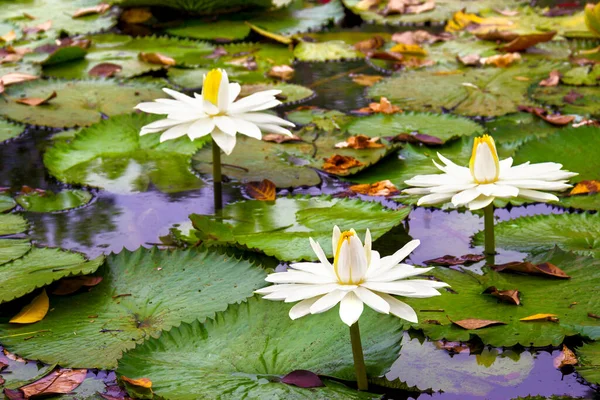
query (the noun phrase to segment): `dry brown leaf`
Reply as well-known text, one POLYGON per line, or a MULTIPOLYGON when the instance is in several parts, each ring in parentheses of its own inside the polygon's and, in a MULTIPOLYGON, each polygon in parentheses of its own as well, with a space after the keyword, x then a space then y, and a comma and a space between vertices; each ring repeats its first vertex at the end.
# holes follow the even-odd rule
POLYGON ((41 293, 37 296, 16 315, 10 319, 9 323, 26 324, 34 323, 40 321, 44 318, 48 311, 49 307, 49 299, 44 288, 41 293))
POLYGON ((576 356, 573 351, 569 349, 566 345, 563 344, 563 348, 561 352, 553 361, 554 367, 558 369, 562 369, 564 367, 569 366, 573 366, 577 365, 578 361, 576 356))
POLYGON ((600 192, 600 181, 596 180, 585 180, 576 184, 576 186, 570 191, 569 195, 594 194, 600 192))
POLYGON ((590 312, 586 314, 588 315, 587 316, 594 319, 600 319, 600 315, 598 315, 590 312))
POLYGON ((428 260, 424 261, 425 264, 430 265, 434 264, 435 265, 447 266, 466 265, 474 263, 481 261, 485 259, 485 255, 477 254, 468 254, 458 257, 451 255, 447 255, 433 259, 428 260))
POLYGON ((379 75, 375 75, 355 74, 350 74, 350 78, 351 77, 353 82, 358 84, 362 86, 371 86, 376 83, 383 79, 384 77, 379 75))
POLYGON ((500 47, 501 50, 508 52, 518 52, 523 51, 539 43, 550 41, 556 35, 556 31, 551 31, 549 32, 540 33, 532 34, 520 35, 512 41, 505 45, 500 47))
POLYGON ((257 200, 264 201, 274 201, 276 197, 276 187, 274 183, 267 179, 262 180, 264 181, 258 182, 249 182, 245 185, 246 193, 251 197, 257 200))
POLYGON ((428 0, 424 2, 424 3, 416 5, 410 5, 405 8, 405 14, 418 14, 435 9, 436 5, 435 1, 433 0, 428 0))
POLYGON ((102 282, 103 278, 98 276, 79 276, 81 277, 66 278, 59 281, 57 286, 52 292, 52 294, 57 295, 66 295, 71 294, 77 292, 80 288, 85 287, 92 287, 97 285, 102 282))
POLYGON ((381 36, 377 35, 371 38, 358 42, 354 44, 354 48, 359 51, 366 54, 372 51, 380 48, 385 44, 385 40, 381 36))
POLYGON ((77 18, 90 15, 97 14, 103 14, 111 8, 111 5, 103 3, 101 3, 95 6, 83 8, 78 9, 73 13, 72 18, 77 18))
POLYGON ((463 64, 469 66, 479 65, 480 61, 480 56, 477 54, 468 54, 470 55, 461 56, 457 55, 457 60, 463 64))
POLYGON ((248 70, 253 71, 258 69, 258 64, 257 66, 256 58, 253 56, 245 56, 228 61, 228 64, 236 65, 242 67, 246 68, 248 70))
POLYGON ((454 324, 464 329, 469 330, 474 330, 492 326, 499 325, 506 325, 506 323, 499 321, 494 320, 472 319, 466 319, 458 321, 449 320, 454 324))
POLYGON ((88 71, 88 76, 101 77, 111 77, 113 76, 122 70, 122 66, 112 63, 100 63, 95 66, 88 71))
POLYGON ((497 297, 500 301, 511 304, 518 305, 520 304, 519 293, 518 289, 506 290, 499 290, 494 286, 490 286, 482 293, 490 294, 495 297, 497 297))
POLYGON ((383 15, 402 14, 419 14, 423 12, 429 11, 435 8, 435 0, 389 0, 389 1, 385 8, 382 12, 383 15))
POLYGON ((277 66, 273 66, 268 72, 267 75, 271 77, 277 78, 286 81, 292 79, 294 75, 295 71, 291 66, 287 65, 281 65, 277 66))
POLYGON ((402 61, 404 57, 401 53, 399 53, 388 51, 376 51, 378 52, 373 52, 369 53, 368 57, 370 58, 386 60, 391 61, 402 61))
POLYGON ((555 314, 551 314, 539 313, 541 314, 536 314, 523 318, 520 319, 520 321, 525 322, 537 322, 544 321, 555 322, 559 322, 559 320, 555 314))
POLYGON ((263 141, 279 143, 292 142, 302 141, 302 139, 298 136, 293 134, 292 136, 285 135, 281 134, 267 134, 262 136, 263 141))
POLYGON ((583 95, 574 90, 571 90, 568 94, 563 97, 563 101, 568 102, 566 103, 572 104, 576 102, 578 100, 584 97, 583 95))
POLYGON ((548 114, 548 111, 544 109, 539 107, 524 106, 520 106, 517 108, 521 111, 528 112, 535 115, 549 123, 558 126, 562 126, 567 125, 572 122, 575 118, 575 116, 570 115, 552 114, 548 114))
POLYGON ((363 166, 364 164, 358 160, 352 157, 335 154, 329 158, 325 159, 322 169, 326 172, 334 174, 346 174, 349 169, 356 167, 363 166))
POLYGON ((4 84, 6 86, 17 83, 39 79, 39 76, 32 75, 18 72, 13 72, 4 75, 0 77, 0 79, 4 84))
POLYGON ((22 387, 19 390, 23 392, 25 400, 35 396, 45 396, 53 394, 66 394, 71 392, 81 384, 87 375, 87 369, 60 369, 52 372, 41 379, 35 382, 22 387))
POLYGON ((550 263, 534 264, 530 262, 512 262, 504 264, 491 266, 494 271, 501 272, 515 272, 533 275, 540 275, 548 277, 552 277, 562 279, 569 279, 571 278, 558 267, 550 263))
POLYGON ((9 32, 1 36, 0 37, 0 41, 7 42, 9 42, 15 40, 17 37, 16 33, 14 30, 10 30, 9 32))
POLYGON ((26 12, 23 13, 23 17, 24 17, 30 20, 35 20, 36 18, 36 17, 26 12))
POLYGON ((126 10, 122 13, 120 18, 123 22, 131 24, 137 24, 145 22, 152 18, 153 16, 149 8, 132 8, 126 10))
POLYGON ((519 34, 512 31, 504 30, 486 30, 474 33, 477 38, 483 40, 498 42, 499 41, 506 42, 510 42, 518 38, 519 34))
POLYGON ((420 143, 428 145, 442 145, 444 142, 439 138, 431 135, 416 133, 401 133, 393 138, 391 142, 401 142, 416 143, 420 143))
POLYGON ((417 55, 422 56, 423 56, 427 55, 427 51, 418 45, 414 44, 409 44, 397 43, 399 44, 394 45, 389 51, 396 53, 417 55))
POLYGON ((362 149, 377 148, 381 148, 386 147, 382 144, 378 143, 380 138, 376 137, 373 138, 363 135, 350 136, 346 141, 335 144, 334 148, 343 148, 362 149))
POLYGON ((572 127, 576 128, 584 126, 591 126, 600 127, 600 121, 595 120, 591 119, 583 119, 583 120, 579 122, 572 125, 572 127))
POLYGON ((481 64, 486 65, 493 65, 497 67, 503 68, 508 66, 513 63, 522 60, 520 53, 508 53, 506 54, 496 55, 480 59, 481 64))
POLYGON ((431 44, 440 41, 445 41, 451 39, 453 35, 443 32, 438 35, 430 33, 424 30, 418 30, 414 31, 409 31, 394 33, 391 38, 393 42, 409 45, 431 44))
POLYGON ((557 86, 560 80, 561 75, 559 71, 557 70, 553 70, 549 73, 549 77, 541 81, 540 81, 539 85, 541 86, 550 87, 557 86))
POLYGON ((50 95, 45 98, 24 98, 15 100, 17 103, 35 107, 38 106, 43 105, 47 103, 52 99, 56 98, 58 94, 54 90, 50 95))
POLYGON ((349 187, 352 192, 370 196, 389 196, 394 195, 399 193, 399 191, 395 185, 389 180, 384 180, 375 183, 369 184, 363 184, 353 185, 349 187))
POLYGON ((23 32, 27 34, 32 33, 36 34, 34 33, 44 32, 48 30, 52 27, 52 22, 53 21, 49 20, 48 21, 32 27, 27 27, 23 28, 23 32))
POLYGON ((148 53, 140 52, 137 57, 142 61, 147 62, 153 64, 169 66, 173 66, 176 65, 176 61, 172 58, 168 56, 155 52, 148 53))
POLYGON ((151 389, 152 387, 152 383, 150 379, 146 378, 141 378, 135 379, 129 378, 125 376, 121 376, 121 380, 135 386, 141 387, 147 389, 151 389))
POLYGON ((361 108, 356 112, 370 114, 374 113, 378 113, 391 114, 403 112, 399 107, 392 105, 386 97, 381 97, 379 103, 370 103, 368 107, 361 108))

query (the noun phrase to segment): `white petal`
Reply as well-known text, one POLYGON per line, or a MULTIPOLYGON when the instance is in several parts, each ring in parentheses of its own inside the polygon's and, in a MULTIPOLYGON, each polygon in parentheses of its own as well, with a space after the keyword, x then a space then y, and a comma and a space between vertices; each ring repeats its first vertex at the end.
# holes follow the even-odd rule
POLYGON ((427 273, 434 268, 433 267, 427 268, 415 268, 409 265, 401 264, 398 266, 385 271, 381 271, 368 277, 368 281, 389 282, 394 281, 402 279, 427 273))
POLYGON ((267 282, 278 283, 290 283, 313 284, 319 284, 332 283, 336 281, 334 278, 328 276, 318 275, 313 274, 308 272, 293 270, 289 270, 285 272, 279 272, 268 275, 265 279, 267 282))
POLYGON ((412 240, 405 245, 400 249, 390 256, 385 257, 380 260, 380 268, 386 269, 394 267, 407 257, 413 251, 420 245, 420 240, 412 240))
POLYGON ((335 290, 328 293, 315 302, 310 308, 311 314, 316 314, 324 312, 329 310, 339 303, 347 294, 352 293, 347 291, 339 290, 335 290))
POLYGON ((480 196, 468 204, 470 210, 476 210, 484 208, 493 202, 494 198, 495 197, 491 196, 480 195, 480 196))
POLYGON ((520 197, 532 200, 541 202, 558 201, 559 199, 558 197, 552 194, 534 190, 526 189, 520 189, 519 192, 520 197))
POLYGON ((160 140, 161 143, 167 140, 175 139, 176 138, 186 135, 187 132, 191 124, 189 123, 187 124, 182 124, 172 127, 167 130, 161 135, 160 140))
POLYGON ((290 265, 290 268, 297 270, 311 273, 317 275, 321 275, 335 278, 334 274, 332 275, 331 265, 330 264, 303 262, 298 263, 294 263, 290 265))
POLYGON ((387 294, 383 293, 378 293, 390 306, 390 314, 394 315, 398 317, 413 323, 418 323, 418 318, 416 313, 412 307, 401 301, 387 294))
POLYGON ((516 187, 520 189, 526 189, 558 191, 563 191, 573 186, 561 180, 557 181, 535 180, 500 180, 499 183, 508 185, 516 187))
POLYGON ((230 90, 228 76, 225 70, 221 70, 221 81, 219 86, 217 104, 218 102, 218 107, 221 112, 226 112, 230 104, 229 92, 230 90))
POLYGON ((363 303, 353 292, 349 292, 347 296, 346 296, 341 300, 339 312, 340 317, 346 325, 351 326, 358 321, 363 311, 364 307, 363 303))
POLYGON ((319 260, 321 263, 330 266, 332 266, 327 258, 325 253, 322 249, 319 243, 315 241, 311 238, 309 238, 309 241, 312 248, 314 252, 317 256, 319 260))
POLYGON ((463 183, 461 184, 453 184, 443 185, 432 187, 430 189, 430 193, 456 193, 457 191, 461 191, 473 188, 477 186, 477 184, 475 183, 463 183))
POLYGON ((474 162, 472 158, 473 166, 472 173, 476 181, 481 182, 492 182, 496 180, 499 174, 499 164, 496 151, 489 142, 483 141, 476 145, 474 153, 474 162))
POLYGON ((215 129, 215 125, 214 121, 210 118, 202 118, 204 119, 199 119, 192 123, 188 131, 188 136, 193 140, 204 136, 211 133, 215 129))
POLYGON ((364 250, 367 262, 367 266, 368 268, 371 264, 372 241, 372 239, 370 231, 367 227, 365 238, 364 250))
POLYGON ((340 229, 336 224, 333 229, 332 236, 332 248, 333 252, 336 252, 340 236, 341 236, 341 231, 340 229))
POLYGON ((241 91, 241 87, 239 83, 230 83, 229 86, 229 98, 230 104, 234 102, 241 91))
POLYGON ((480 195, 479 190, 471 188, 473 189, 468 189, 460 192, 456 194, 452 197, 451 201, 455 207, 457 207, 461 206, 470 202, 479 196, 480 195))
POLYGON ((353 282, 357 282, 362 280, 365 276, 367 271, 368 264, 366 254, 362 243, 356 234, 350 238, 349 244, 351 257, 351 277, 353 282))
POLYGON ((237 131, 247 136, 260 140, 262 137, 261 131, 257 125, 251 122, 246 121, 240 118, 232 118, 236 126, 237 131))
POLYGON ((321 297, 318 296, 313 298, 312 298, 301 301, 290 309, 289 313, 290 319, 294 320, 304 316, 310 313, 310 309, 313 304, 321 297))
POLYGON ((404 281, 396 282, 384 282, 366 281, 359 286, 361 286, 374 291, 385 293, 390 293, 398 295, 407 296, 417 293, 410 285, 406 285, 404 281))
POLYGON ((501 176, 508 171, 511 167, 513 163, 513 161, 512 157, 509 157, 509 158, 499 161, 500 173, 501 176))
POLYGON ((449 200, 453 197, 454 193, 436 193, 434 194, 430 194, 422 197, 418 200, 417 204, 418 206, 425 205, 431 205, 443 203, 447 202, 449 200))
POLYGON ((350 246, 347 240, 343 240, 338 253, 336 254, 337 258, 334 262, 336 267, 337 274, 341 282, 348 283, 350 282, 351 276, 352 256, 350 246))
POLYGON ((218 117, 213 117, 212 119, 217 127, 222 131, 227 134, 234 136, 237 132, 237 127, 235 123, 234 119, 231 118, 227 116, 216 116, 218 117))
POLYGON ((420 188, 411 188, 402 190, 402 193, 406 194, 415 195, 421 195, 430 194, 431 192, 431 188, 429 187, 422 188, 418 187, 420 188))
POLYGON ((144 102, 136 105, 134 108, 142 111, 147 113, 158 114, 169 114, 169 113, 177 110, 176 106, 171 105, 167 105, 155 102, 144 102))
POLYGON ((188 96, 184 94, 168 88, 163 88, 162 90, 169 95, 175 99, 189 105, 196 106, 197 102, 193 98, 188 96))
POLYGON ((291 122, 274 115, 265 113, 243 113, 241 114, 232 115, 238 118, 242 118, 245 120, 253 122, 259 124, 268 124, 281 125, 293 127, 296 125, 291 122))
POLYGON ((236 137, 223 133, 220 129, 216 129, 210 134, 218 146, 228 155, 230 155, 234 148, 236 143, 236 137))
POLYGON ((257 124, 257 126, 262 129, 261 130, 273 133, 282 134, 288 136, 292 136, 292 132, 285 128, 272 124, 257 124))
POLYGON ((353 291, 358 298, 368 306, 377 312, 385 314, 389 313, 390 309, 389 304, 383 299, 379 296, 373 292, 363 287, 359 287, 353 291))
POLYGON ((337 283, 318 285, 307 285, 304 288, 292 289, 293 291, 287 290, 287 296, 285 296, 285 301, 286 303, 298 301, 317 296, 323 295, 335 290, 340 286, 337 283))
POLYGON ((276 100, 274 96, 282 91, 274 90, 270 90, 268 91, 258 92, 245 97, 232 103, 229 108, 228 112, 231 114, 236 114, 254 111, 255 108, 259 108, 265 104, 271 103, 276 101, 277 105, 281 103, 276 100))

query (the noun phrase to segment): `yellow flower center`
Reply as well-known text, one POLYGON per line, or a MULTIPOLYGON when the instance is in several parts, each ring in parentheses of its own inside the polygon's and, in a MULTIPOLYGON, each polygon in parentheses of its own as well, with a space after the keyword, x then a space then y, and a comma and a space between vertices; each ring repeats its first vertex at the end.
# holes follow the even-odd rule
POLYGON ((488 135, 484 135, 481 137, 475 138, 470 163, 470 168, 471 174, 475 182, 479 184, 486 184, 495 182, 498 180, 500 171, 498 155, 496 149, 495 143, 492 137, 488 135))
POLYGON ((212 69, 206 76, 204 81, 202 93, 205 100, 207 100, 216 106, 217 106, 219 89, 221 82, 222 76, 222 72, 218 69, 212 69))
MULTIPOLYGON (((334 270, 335 272, 337 277, 340 282, 342 281, 338 272, 338 268, 339 258, 342 246, 345 240, 348 244, 349 246, 350 242, 350 238, 355 235, 355 231, 345 231, 343 232, 342 232, 339 239, 338 240, 336 251, 334 257, 334 264, 333 262, 334 270)), ((350 282, 352 281, 352 277, 350 276, 350 282)), ((351 275, 351 271, 350 270, 350 275, 351 275)))

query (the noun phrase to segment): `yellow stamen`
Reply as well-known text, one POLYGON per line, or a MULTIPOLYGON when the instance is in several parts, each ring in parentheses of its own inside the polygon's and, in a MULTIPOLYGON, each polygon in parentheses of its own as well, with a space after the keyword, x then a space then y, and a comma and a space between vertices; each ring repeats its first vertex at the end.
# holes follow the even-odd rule
POLYGON ((339 281, 341 281, 338 271, 338 265, 339 257, 343 243, 346 239, 349 245, 350 241, 350 238, 355 235, 355 231, 346 231, 342 232, 338 241, 336 251, 335 253, 333 267, 334 265, 334 270, 339 281))
POLYGON ((204 81, 202 93, 205 100, 207 100, 216 106, 218 101, 218 95, 222 77, 222 72, 218 69, 212 69, 206 76, 204 81))
POLYGON ((471 173, 476 182, 482 184, 490 183, 494 182, 498 180, 500 170, 499 165, 499 160, 494 140, 490 135, 485 134, 483 136, 475 138, 473 146, 472 153, 469 164, 471 173), (482 145, 487 145, 489 148, 493 158, 495 165, 495 176, 493 179, 484 181, 479 181, 476 179, 475 168, 475 163, 477 151, 478 147, 482 145))

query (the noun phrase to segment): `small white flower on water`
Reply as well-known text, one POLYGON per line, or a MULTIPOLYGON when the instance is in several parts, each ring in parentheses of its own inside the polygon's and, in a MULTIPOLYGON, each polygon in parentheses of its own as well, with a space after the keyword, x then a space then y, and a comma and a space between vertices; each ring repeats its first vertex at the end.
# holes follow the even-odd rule
POLYGON ((438 153, 443 166, 434 161, 435 166, 445 173, 441 174, 418 175, 406 181, 407 185, 416 187, 402 191, 408 194, 426 195, 419 199, 418 205, 431 205, 451 201, 456 208, 467 204, 472 211, 486 207, 496 198, 513 198, 518 196, 522 198, 541 202, 558 201, 558 197, 539 190, 563 191, 572 186, 568 184, 568 179, 578 174, 561 169, 561 164, 549 162, 534 164, 526 163, 512 167, 513 159, 509 158, 499 161, 494 139, 488 135, 484 135, 475 139, 469 168, 457 165, 438 153))
POLYGON ((142 127, 141 135, 165 131, 160 138, 161 142, 183 136, 187 134, 191 140, 210 134, 218 146, 227 154, 231 153, 236 143, 236 132, 261 140, 261 130, 291 136, 291 132, 281 126, 294 127, 293 123, 273 115, 259 112, 269 109, 281 104, 274 96, 282 92, 278 90, 269 90, 255 93, 239 100, 235 101, 241 90, 241 86, 237 83, 229 83, 227 73, 220 69, 213 69, 204 78, 201 95, 194 93, 194 98, 167 88, 162 90, 174 99, 157 99, 153 102, 145 102, 138 104, 135 108, 147 113, 160 114, 167 114, 167 118, 159 120, 142 127))
POLYGON ((416 313, 410 306, 391 295, 421 298, 436 296, 441 294, 435 289, 450 286, 446 283, 425 279, 404 279, 428 272, 434 268, 417 268, 400 262, 405 258, 421 243, 417 240, 411 241, 391 256, 380 258, 379 252, 371 250, 371 234, 367 229, 364 246, 354 230, 342 232, 336 225, 333 230, 332 245, 335 252, 333 264, 329 262, 320 245, 311 238, 310 243, 320 262, 315 263, 303 262, 291 264, 289 269, 285 272, 271 274, 265 279, 274 285, 257 290, 256 293, 263 294, 265 299, 299 303, 292 307, 289 312, 290 318, 295 319, 311 314, 318 314, 329 310, 340 303, 339 312, 341 320, 349 326, 357 322, 362 313, 365 304, 380 313, 391 314, 414 323, 418 322, 416 313))

